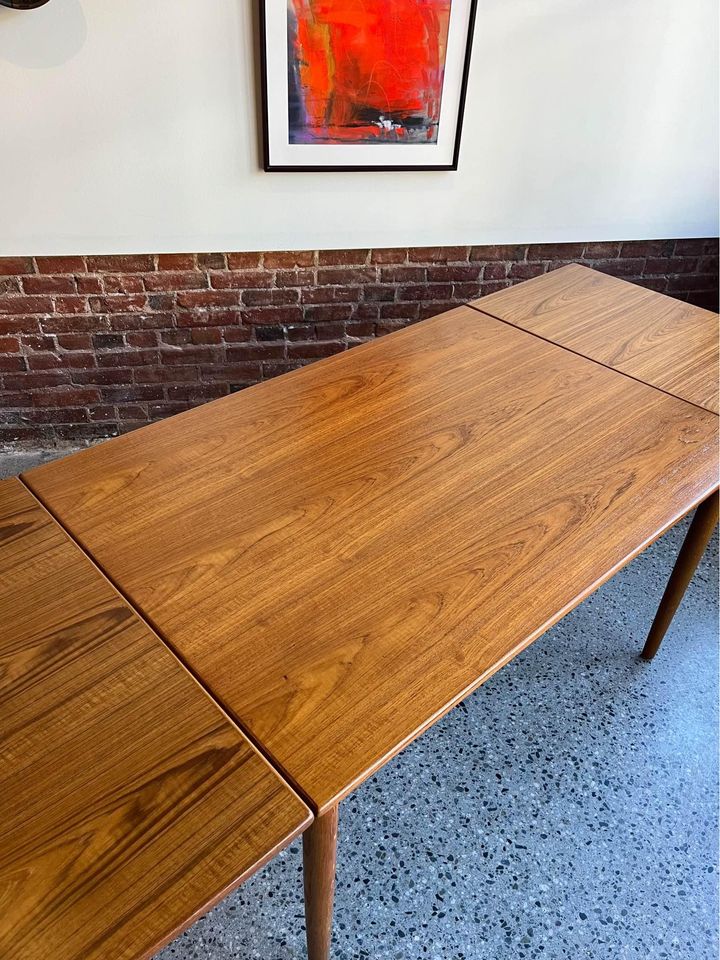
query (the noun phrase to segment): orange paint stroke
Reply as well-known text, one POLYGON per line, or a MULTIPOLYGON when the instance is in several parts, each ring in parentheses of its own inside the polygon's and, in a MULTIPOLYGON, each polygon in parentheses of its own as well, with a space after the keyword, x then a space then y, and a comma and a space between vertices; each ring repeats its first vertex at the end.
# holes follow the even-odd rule
POLYGON ((435 139, 439 122, 451 0, 288 0, 295 29, 291 60, 302 108, 301 139, 350 141, 355 137, 359 141, 410 138, 424 142, 435 139))

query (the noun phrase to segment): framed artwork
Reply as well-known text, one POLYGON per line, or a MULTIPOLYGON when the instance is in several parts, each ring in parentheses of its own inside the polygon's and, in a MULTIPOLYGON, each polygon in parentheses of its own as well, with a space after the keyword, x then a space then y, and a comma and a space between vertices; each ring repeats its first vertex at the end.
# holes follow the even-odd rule
POLYGON ((477 0, 261 0, 264 145, 264 166, 266 171, 449 170, 457 169, 477 0))

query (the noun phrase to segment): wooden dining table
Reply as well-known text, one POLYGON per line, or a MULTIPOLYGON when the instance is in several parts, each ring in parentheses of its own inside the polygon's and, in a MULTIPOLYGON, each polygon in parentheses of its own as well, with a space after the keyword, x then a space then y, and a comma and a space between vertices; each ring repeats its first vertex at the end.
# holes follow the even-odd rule
MULTIPOLYGON (((258 785, 221 804, 197 779, 198 811, 206 804, 221 833, 184 854, 197 866, 196 883, 164 928, 135 939, 124 956, 142 956, 142 946, 189 922, 248 868, 215 871, 202 896, 202 864, 215 842, 222 867, 234 824, 253 835, 247 862, 256 866, 303 828, 307 933, 309 960, 328 960, 330 949, 339 804, 359 785, 689 512, 699 507, 643 655, 654 655, 718 517, 717 315, 573 264, 348 351, 24 474, 13 493, 31 498, 31 505, 124 612, 159 662, 257 767, 258 785), (247 805, 263 819, 263 830, 247 824, 247 805)), ((10 875, 23 906, 24 942, 50 942, 60 921, 37 891, 54 883, 43 855, 46 825, 40 809, 0 865, 0 891, 10 875)), ((164 755, 195 741, 200 720, 189 700, 160 699, 151 676, 134 669, 131 649, 116 684, 139 684, 129 697, 127 724, 148 694, 146 722, 178 720, 169 743, 160 731, 134 740, 137 764, 163 768, 164 755)), ((32 657, 10 636, 10 672, 32 668, 35 712, 56 688, 44 686, 44 661, 55 657, 53 643, 32 643, 32 657)), ((103 916, 106 894, 83 889, 73 897, 68 919, 83 903, 103 916)), ((109 718, 67 706, 80 732, 103 728, 109 718)), ((37 719, 11 685, 3 694, 18 713, 18 730, 37 719)), ((52 800, 55 783, 46 784, 43 760, 35 773, 28 752, 25 789, 41 786, 52 800)), ((151 928, 152 893, 137 892, 136 929, 151 928)), ((79 642, 66 668, 69 679, 97 654, 79 642)), ((116 824, 116 842, 122 847, 125 828, 143 830, 144 810, 116 824)), ((100 846, 97 855, 120 875, 128 868, 121 855, 100 846)), ((71 784, 84 752, 59 756, 71 784)), ((37 627, 36 597, 26 597, 22 615, 37 627)), ((79 838, 52 827, 71 855, 79 838)), ((76 816, 91 819, 100 800, 93 795, 76 816)), ((112 652, 114 641, 96 630, 93 643, 112 652)), ((96 869, 91 852, 78 862, 78 874, 96 869)), ((167 830, 182 838, 187 830, 169 816, 167 830)), ((83 694, 93 699, 92 669, 89 665, 83 694)), ((163 849, 147 845, 147 870, 163 849)), ((69 947, 58 958, 96 955, 69 947)), ((111 713, 122 728, 126 711, 118 704, 111 713)), ((108 937, 119 927, 108 906, 108 937)), ((163 803, 162 779, 153 798, 163 803)), ((64 575, 55 588, 61 603, 64 575)))

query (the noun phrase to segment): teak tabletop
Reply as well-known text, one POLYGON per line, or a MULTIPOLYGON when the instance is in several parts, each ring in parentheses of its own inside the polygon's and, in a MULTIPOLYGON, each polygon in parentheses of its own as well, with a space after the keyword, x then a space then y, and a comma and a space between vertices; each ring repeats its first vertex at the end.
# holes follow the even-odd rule
POLYGON ((316 810, 323 814, 384 762, 547 629, 717 487, 718 416, 466 306, 383 339, 30 472, 24 479, 316 810))
POLYGON ((0 957, 21 960, 120 960, 149 955, 299 833, 312 820, 309 811, 244 737, 17 479, 0 482, 0 903, 0 957))
POLYGON ((717 314, 576 264, 572 264, 476 301, 472 305, 485 312, 575 351, 700 406, 718 413, 718 348, 720 337, 717 314))

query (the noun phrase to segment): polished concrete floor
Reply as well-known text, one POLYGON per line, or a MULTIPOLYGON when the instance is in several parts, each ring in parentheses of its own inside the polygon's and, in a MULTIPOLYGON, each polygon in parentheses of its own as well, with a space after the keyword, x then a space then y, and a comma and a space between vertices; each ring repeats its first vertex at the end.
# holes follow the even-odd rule
MULTIPOLYGON (((363 786, 342 807, 333 960, 566 960, 714 960, 717 956, 718 808, 718 547, 714 539, 656 660, 646 665, 637 656, 687 525, 683 523, 653 546, 363 786)), ((300 842, 296 843, 157 956, 162 960, 299 960, 304 957, 300 842)), ((0 456, 0 475, 15 473, 57 453, 0 456)))

